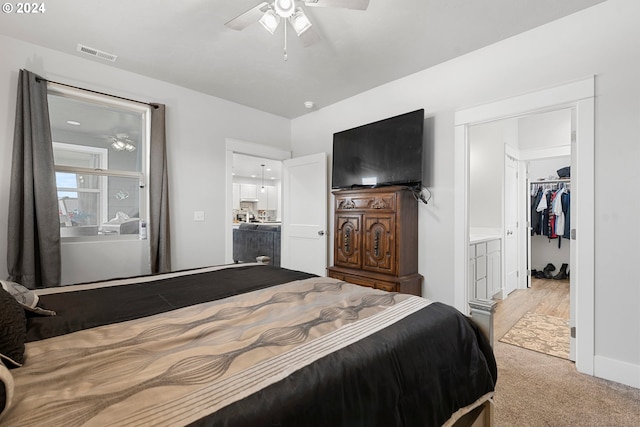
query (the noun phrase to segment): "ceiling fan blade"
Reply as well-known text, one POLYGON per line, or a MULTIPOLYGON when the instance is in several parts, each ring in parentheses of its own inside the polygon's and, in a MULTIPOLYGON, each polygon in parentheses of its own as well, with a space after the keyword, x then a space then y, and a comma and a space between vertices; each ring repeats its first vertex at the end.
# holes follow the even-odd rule
POLYGON ((242 30, 251 24, 258 21, 264 14, 268 7, 268 2, 261 2, 261 3, 238 16, 227 22, 224 25, 230 28, 238 31, 242 30))
POLYGON ((319 33, 314 29, 316 28, 312 26, 299 35, 299 38, 302 43, 303 47, 308 47, 320 40, 320 36, 319 33))
POLYGON ((369 4, 369 0, 305 0, 305 5, 313 7, 329 7, 344 8, 358 10, 366 10, 369 4))

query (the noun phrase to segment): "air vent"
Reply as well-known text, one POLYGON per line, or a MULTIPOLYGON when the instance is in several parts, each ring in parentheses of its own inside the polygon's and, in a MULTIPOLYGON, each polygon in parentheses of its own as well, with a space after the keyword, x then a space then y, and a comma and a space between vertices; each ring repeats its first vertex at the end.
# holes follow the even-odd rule
POLYGON ((96 57, 113 62, 115 62, 118 56, 116 55, 96 49, 81 44, 77 44, 77 51, 84 53, 91 56, 96 57))

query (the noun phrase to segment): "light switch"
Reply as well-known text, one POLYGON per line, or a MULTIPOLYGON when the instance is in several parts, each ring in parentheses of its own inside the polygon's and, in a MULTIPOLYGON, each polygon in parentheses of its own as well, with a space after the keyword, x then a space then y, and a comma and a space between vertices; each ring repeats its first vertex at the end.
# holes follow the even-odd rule
POLYGON ((203 211, 194 211, 194 221, 198 221, 200 222, 205 221, 205 212, 203 211))

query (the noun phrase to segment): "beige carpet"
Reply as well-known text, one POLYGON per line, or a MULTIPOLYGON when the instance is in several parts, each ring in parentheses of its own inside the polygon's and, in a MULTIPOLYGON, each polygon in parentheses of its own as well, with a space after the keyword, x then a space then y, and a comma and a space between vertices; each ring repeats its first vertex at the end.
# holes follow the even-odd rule
POLYGON ((494 348, 498 364, 498 376, 495 399, 495 418, 494 427, 537 427, 542 426, 565 427, 608 427, 640 427, 640 390, 613 382, 596 378, 576 372, 574 363, 557 357, 553 357, 496 341, 494 348))
POLYGON ((552 316, 530 312, 526 312, 523 316, 500 340, 502 342, 531 350, 565 359, 569 359, 570 341, 570 330, 568 320, 552 316))

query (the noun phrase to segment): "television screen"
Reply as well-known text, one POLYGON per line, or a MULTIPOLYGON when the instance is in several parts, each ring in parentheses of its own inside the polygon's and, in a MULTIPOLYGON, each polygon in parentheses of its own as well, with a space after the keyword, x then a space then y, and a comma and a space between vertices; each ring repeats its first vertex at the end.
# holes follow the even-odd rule
POLYGON ((423 137, 424 109, 414 111, 333 134, 333 151, 332 188, 337 189, 359 187, 372 187, 388 185, 405 185, 412 186, 419 185, 422 180, 422 159, 423 137))

